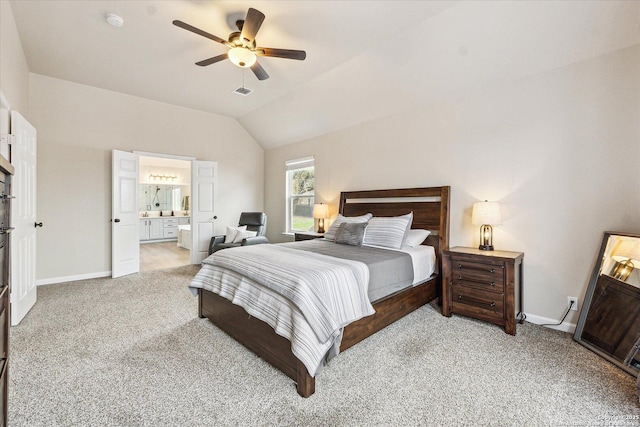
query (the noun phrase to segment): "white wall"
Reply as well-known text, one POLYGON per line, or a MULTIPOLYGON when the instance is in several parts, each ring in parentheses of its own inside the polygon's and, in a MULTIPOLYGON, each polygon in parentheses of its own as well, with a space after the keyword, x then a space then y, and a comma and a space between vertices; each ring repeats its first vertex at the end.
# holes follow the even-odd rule
POLYGON ((263 150, 234 119, 174 106, 92 87, 33 74, 30 79, 31 91, 30 102, 31 122, 38 130, 37 210, 44 227, 38 230, 37 278, 42 281, 67 277, 100 274, 111 270, 111 149, 149 152, 191 157, 218 161, 217 222, 216 229, 222 231, 225 225, 237 224, 241 210, 263 210, 263 150))
MULTIPOLYGON (((638 171, 640 150, 640 46, 631 48, 509 83, 442 104, 386 118, 306 141, 270 150, 265 153, 265 208, 270 217, 269 240, 284 241, 285 211, 285 160, 315 155, 317 200, 331 204, 335 215, 340 191, 345 190, 451 185, 451 246, 478 246, 478 227, 470 225, 470 210, 473 202, 485 199, 501 202, 504 225, 494 227, 494 245, 498 249, 524 252, 524 310, 533 318, 560 319, 567 306, 567 296, 578 296, 582 301, 603 233, 607 230, 640 232, 640 197, 638 171)), ((577 322, 577 313, 573 311, 567 322, 577 322)))
POLYGON ((29 119, 29 70, 18 33, 10 3, 7 1, 0 1, 0 90, 8 101, 12 110, 19 111, 25 118, 29 119))

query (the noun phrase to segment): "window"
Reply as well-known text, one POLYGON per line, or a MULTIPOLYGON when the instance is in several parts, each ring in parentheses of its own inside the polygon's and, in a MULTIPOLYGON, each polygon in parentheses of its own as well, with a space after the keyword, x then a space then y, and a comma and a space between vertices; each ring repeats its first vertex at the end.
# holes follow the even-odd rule
POLYGON ((312 231, 314 227, 313 209, 314 203, 314 160, 312 156, 308 158, 286 161, 286 179, 287 211, 286 215, 287 221, 287 232, 306 231, 312 231))

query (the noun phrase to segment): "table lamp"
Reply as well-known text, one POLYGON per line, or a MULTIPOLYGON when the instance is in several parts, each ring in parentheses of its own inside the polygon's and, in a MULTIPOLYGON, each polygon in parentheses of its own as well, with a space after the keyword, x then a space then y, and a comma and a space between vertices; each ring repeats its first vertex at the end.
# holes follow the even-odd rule
POLYGON ((472 213, 472 225, 481 225, 480 232, 480 242, 479 249, 489 251, 495 250, 492 244, 492 225, 498 225, 502 223, 499 205, 497 202, 489 202, 485 200, 484 202, 478 202, 474 203, 472 213))
POLYGON ((328 206, 321 203, 314 205, 313 214, 313 218, 318 220, 318 228, 317 233, 325 233, 324 226, 324 219, 328 217, 328 206))
POLYGON ((637 241, 624 239, 614 249, 612 253, 612 259, 616 261, 616 262, 611 271, 610 275, 616 279, 621 281, 625 281, 634 269, 640 267, 640 245, 637 241))

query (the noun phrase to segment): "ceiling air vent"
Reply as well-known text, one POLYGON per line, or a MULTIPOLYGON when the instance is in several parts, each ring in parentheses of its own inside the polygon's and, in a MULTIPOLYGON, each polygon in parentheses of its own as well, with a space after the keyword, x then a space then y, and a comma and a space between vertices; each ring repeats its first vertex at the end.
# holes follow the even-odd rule
POLYGON ((253 92, 254 91, 250 89, 245 87, 240 87, 232 92, 242 96, 246 96, 253 92))

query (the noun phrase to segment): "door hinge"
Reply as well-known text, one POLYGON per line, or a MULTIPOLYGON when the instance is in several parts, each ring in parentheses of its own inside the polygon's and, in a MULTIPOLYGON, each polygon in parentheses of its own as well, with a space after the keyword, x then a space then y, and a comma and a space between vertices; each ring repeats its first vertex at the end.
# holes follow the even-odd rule
POLYGON ((14 144, 15 140, 15 136, 11 134, 2 134, 4 135, 0 135, 0 143, 5 143, 9 145, 10 145, 14 144))

